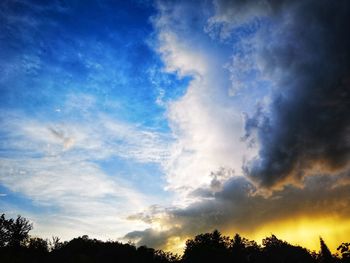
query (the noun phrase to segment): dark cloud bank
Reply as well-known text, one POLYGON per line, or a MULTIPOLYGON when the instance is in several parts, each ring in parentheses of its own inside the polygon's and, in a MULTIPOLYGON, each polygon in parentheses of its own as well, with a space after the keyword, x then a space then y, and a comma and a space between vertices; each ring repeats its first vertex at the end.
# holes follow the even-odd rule
POLYGON ((299 180, 304 176, 313 172, 314 168, 332 173, 336 173, 347 168, 349 159, 350 147, 350 48, 350 1, 294 1, 294 4, 285 5, 276 16, 281 26, 274 33, 277 41, 261 48, 259 55, 265 64, 265 70, 275 79, 277 88, 272 104, 267 113, 260 111, 246 122, 246 129, 248 135, 256 128, 260 145, 259 157, 245 166, 246 174, 263 186, 270 187, 291 178, 299 180), (286 12, 290 17, 286 18, 286 12))
MULTIPOLYGON (((270 18, 272 26, 261 30, 258 37, 259 44, 255 55, 260 64, 263 74, 273 80, 274 86, 272 101, 268 106, 260 106, 255 115, 246 118, 246 140, 252 140, 255 136, 260 148, 257 158, 244 163, 245 177, 234 177, 225 182, 221 190, 199 189, 194 194, 202 200, 182 209, 175 208, 162 211, 163 224, 172 226, 167 231, 157 231, 153 229, 132 232, 126 235, 127 239, 138 240, 140 244, 147 244, 151 246, 162 246, 170 236, 188 236, 216 228, 223 230, 232 229, 245 230, 257 228, 265 223, 291 218, 300 215, 321 216, 327 214, 349 219, 350 213, 350 188, 349 169, 350 133, 350 1, 344 0, 336 1, 316 0, 294 1, 270 1, 215 1, 216 14, 225 18, 225 23, 237 24, 247 22, 257 16, 270 18), (261 189, 269 190, 269 196, 261 194, 261 189)), ((146 220, 160 216, 158 210, 147 215, 140 213, 132 219, 146 220)))

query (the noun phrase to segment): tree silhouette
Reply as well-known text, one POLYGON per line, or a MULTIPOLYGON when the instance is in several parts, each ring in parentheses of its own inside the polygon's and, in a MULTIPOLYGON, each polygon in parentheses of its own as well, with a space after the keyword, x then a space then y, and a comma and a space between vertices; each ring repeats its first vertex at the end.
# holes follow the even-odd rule
POLYGON ((157 262, 160 263, 175 263, 180 262, 181 258, 179 255, 171 253, 172 252, 165 252, 161 250, 156 250, 155 253, 155 257, 157 258, 157 262))
POLYGON ((332 255, 332 254, 322 238, 320 236, 320 247, 319 262, 324 263, 330 263, 335 262, 335 260, 332 255))
POLYGON ((195 263, 200 262, 229 262, 229 253, 230 241, 228 237, 222 235, 218 230, 215 230, 211 233, 201 234, 192 239, 187 240, 183 258, 182 258, 184 262, 191 262, 195 263))
POLYGON ((289 244, 273 235, 262 240, 262 246, 258 245, 255 241, 251 241, 237 234, 232 239, 223 235, 217 230, 210 233, 199 234, 192 239, 187 240, 183 257, 144 246, 137 247, 129 243, 125 244, 115 241, 102 241, 90 238, 86 235, 62 243, 57 236, 50 241, 37 237, 30 237, 28 233, 33 227, 28 220, 20 216, 15 219, 6 219, 4 214, 0 216, 0 263, 7 263, 80 263, 199 263, 213 262, 222 263, 327 263, 333 262, 350 263, 350 243, 342 243, 338 248, 342 258, 334 257, 321 237, 320 242, 321 247, 319 253, 314 252, 310 253, 307 249, 289 244))
POLYGON ((60 242, 60 238, 56 236, 52 236, 52 237, 48 244, 49 245, 49 249, 52 251, 57 250, 62 247, 62 243, 60 242))
POLYGON ((41 253, 45 253, 48 252, 48 244, 47 240, 45 240, 41 238, 37 237, 32 237, 34 238, 30 238, 27 247, 31 250, 37 251, 41 253))
POLYGON ((343 243, 337 248, 338 249, 336 250, 340 252, 342 256, 341 261, 342 259, 342 262, 350 263, 350 243, 343 243))
POLYGON ((5 247, 8 243, 10 238, 9 225, 9 219, 8 221, 5 217, 5 214, 2 214, 0 218, 0 247, 5 247))
POLYGON ((294 246, 286 242, 279 239, 274 235, 271 235, 271 237, 268 237, 263 240, 262 258, 265 260, 262 262, 267 262, 271 263, 276 262, 276 263, 280 262, 291 263, 301 263, 314 262, 314 259, 306 249, 299 246, 294 246))
POLYGON ((232 255, 231 255, 233 262, 257 262, 260 252, 260 248, 255 241, 250 241, 246 238, 242 237, 238 234, 236 234, 232 240, 231 242, 231 246, 230 248, 232 255))
POLYGON ((0 247, 10 246, 11 247, 19 247, 23 245, 28 241, 29 235, 29 231, 32 230, 32 225, 27 219, 22 217, 19 214, 16 220, 12 219, 6 219, 4 214, 2 214, 0 218, 0 247))
POLYGON ((8 245, 11 246, 18 247, 25 244, 25 243, 28 239, 29 235, 29 231, 32 230, 32 225, 27 219, 22 217, 19 214, 15 221, 11 222, 9 225, 10 238, 9 243, 8 245))

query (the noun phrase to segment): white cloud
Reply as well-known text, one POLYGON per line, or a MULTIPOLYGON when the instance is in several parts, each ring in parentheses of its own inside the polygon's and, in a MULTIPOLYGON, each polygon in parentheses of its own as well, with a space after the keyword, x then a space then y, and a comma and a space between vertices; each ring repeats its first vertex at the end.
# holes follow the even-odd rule
POLYGON ((138 224, 132 225, 125 220, 128 214, 139 210, 153 202, 152 198, 138 192, 117 177, 109 177, 101 171, 98 166, 86 161, 68 160, 62 156, 54 157, 17 159, 2 159, 0 172, 1 176, 1 184, 15 193, 20 193, 31 200, 35 205, 44 210, 43 214, 37 212, 32 214, 26 210, 23 214, 30 218, 35 224, 35 232, 41 236, 48 237, 55 235, 68 239, 78 235, 87 234, 100 238, 116 238, 122 235, 126 230, 132 231, 138 224), (47 208, 51 212, 44 212, 47 208))
POLYGON ((250 154, 245 144, 241 139, 243 131, 243 121, 241 113, 228 95, 230 84, 229 74, 223 67, 227 61, 220 59, 224 56, 220 53, 215 53, 215 48, 210 49, 210 40, 204 31, 190 31, 188 25, 181 25, 191 19, 201 11, 196 10, 197 6, 193 6, 182 3, 177 4, 170 7, 163 3, 158 6, 160 14, 154 21, 154 25, 158 33, 158 41, 156 48, 161 55, 165 63, 165 70, 175 72, 180 76, 192 76, 193 78, 184 96, 179 99, 168 104, 168 119, 176 141, 173 145, 170 158, 164 167, 167 175, 168 188, 175 191, 179 197, 178 204, 184 204, 190 201, 187 194, 194 189, 211 182, 211 172, 216 171, 221 167, 231 168, 241 175, 241 166, 245 155, 250 154), (190 14, 183 23, 184 13, 190 14), (202 43, 197 40, 207 41, 207 43, 202 43))
POLYGON ((91 159, 95 160, 108 158, 112 156, 118 156, 124 158, 129 158, 139 162, 161 162, 167 157, 169 145, 169 137, 165 134, 120 121, 98 113, 92 117, 87 116, 78 123, 71 121, 60 122, 50 121, 40 121, 36 119, 26 117, 23 113, 7 112, 2 124, 2 131, 8 133, 11 137, 6 142, 6 147, 32 153, 39 153, 51 156, 65 155, 65 157, 75 160, 86 160, 91 159))
POLYGON ((166 70, 170 72, 175 71, 181 76, 192 75, 197 76, 195 75, 203 76, 208 71, 206 59, 203 54, 195 50, 192 50, 190 46, 178 39, 178 37, 173 33, 166 30, 159 32, 159 36, 160 46, 158 52, 161 54, 166 66, 166 70))

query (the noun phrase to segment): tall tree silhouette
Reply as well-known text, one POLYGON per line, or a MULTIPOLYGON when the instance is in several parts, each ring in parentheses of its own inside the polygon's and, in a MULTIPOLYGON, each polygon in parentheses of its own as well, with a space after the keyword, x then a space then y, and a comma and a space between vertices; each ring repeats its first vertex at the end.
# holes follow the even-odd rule
POLYGON ((230 241, 228 237, 222 235, 218 230, 215 230, 211 233, 207 233, 198 235, 193 239, 187 240, 185 249, 183 257, 183 262, 191 262, 195 263, 204 262, 229 262, 229 253, 230 241))
POLYGON ((22 217, 19 215, 16 219, 9 224, 10 239, 8 245, 11 246, 18 247, 25 244, 29 237, 29 231, 32 230, 32 225, 26 218, 22 217))
POLYGON ((232 254, 231 253, 232 261, 235 262, 243 262, 241 263, 250 262, 257 262, 257 260, 260 254, 260 248, 255 241, 250 241, 246 238, 242 237, 238 234, 236 234, 232 240, 230 249, 232 254))
POLYGON ((9 219, 8 221, 5 217, 5 214, 2 214, 0 218, 0 247, 4 247, 6 246, 8 242, 10 237, 9 228, 9 219))
POLYGON ((335 262, 335 260, 332 255, 332 254, 322 238, 320 236, 320 247, 319 262, 324 263, 331 263, 335 262))
POLYGON ((2 214, 0 218, 0 247, 8 246, 13 247, 18 247, 25 244, 26 241, 28 241, 29 235, 29 231, 32 230, 32 225, 26 218, 22 217, 19 214, 16 220, 12 219, 6 219, 4 214, 2 214))

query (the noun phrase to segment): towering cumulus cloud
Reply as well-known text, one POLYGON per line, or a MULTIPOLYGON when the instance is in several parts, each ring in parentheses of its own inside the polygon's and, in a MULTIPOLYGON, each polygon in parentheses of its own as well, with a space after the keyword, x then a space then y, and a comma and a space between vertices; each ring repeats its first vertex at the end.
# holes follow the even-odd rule
MULTIPOLYGON (((294 1, 286 2, 277 6, 271 1, 271 9, 265 8, 266 12, 273 10, 277 26, 272 32, 267 32, 262 39, 266 41, 273 33, 275 41, 261 47, 259 55, 263 65, 263 69, 275 82, 276 89, 274 93, 270 107, 265 111, 260 109, 255 115, 247 120, 246 129, 248 137, 256 130, 260 146, 259 157, 245 165, 245 171, 248 176, 262 185, 268 187, 284 182, 289 179, 298 180, 308 174, 324 172, 331 173, 338 173, 343 172, 348 168, 350 149, 350 94, 350 19, 349 15, 350 5, 349 1, 294 1)), ((242 5, 232 1, 229 10, 242 5)), ((261 8, 257 9, 261 13, 261 8)))

